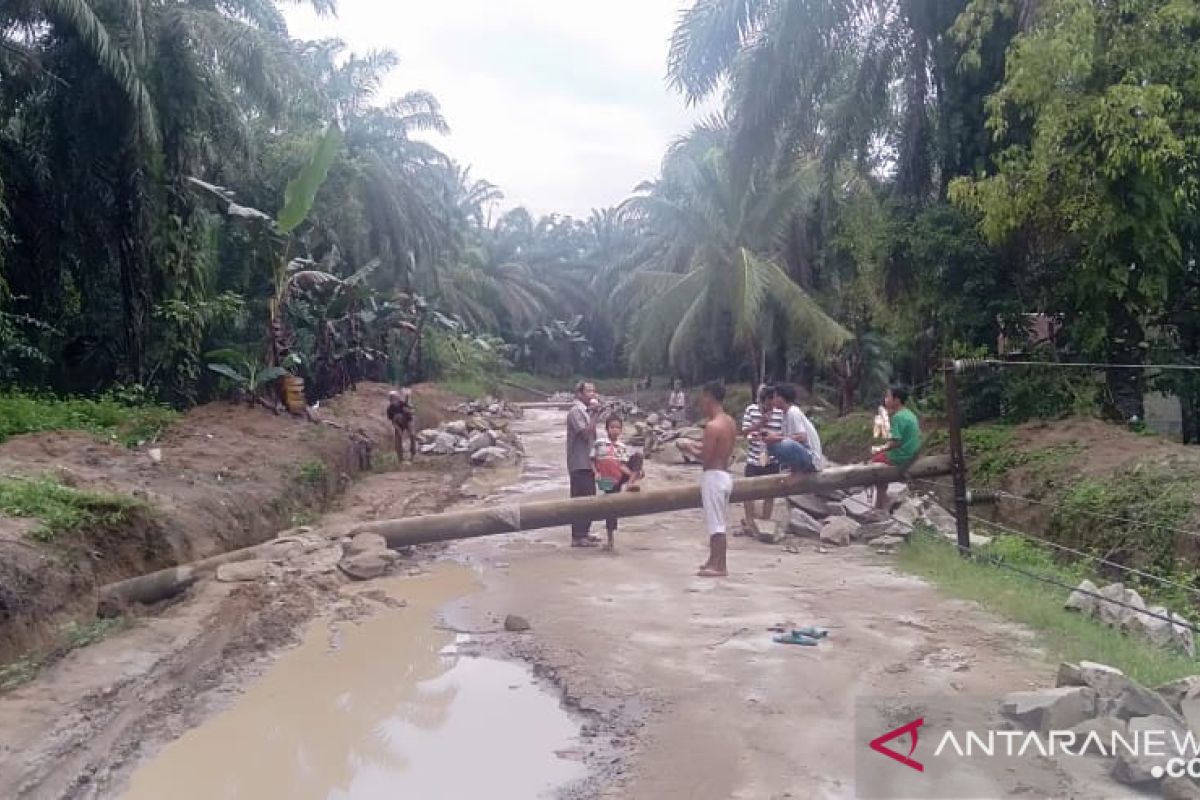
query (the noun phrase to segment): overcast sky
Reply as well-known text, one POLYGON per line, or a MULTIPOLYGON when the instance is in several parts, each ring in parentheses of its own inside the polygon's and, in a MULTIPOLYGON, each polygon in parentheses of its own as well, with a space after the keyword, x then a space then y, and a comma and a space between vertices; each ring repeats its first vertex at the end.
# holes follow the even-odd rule
POLYGON ((667 45, 677 13, 689 0, 340 0, 337 19, 319 19, 308 10, 289 9, 292 35, 304 38, 341 37, 352 49, 392 48, 402 61, 386 86, 385 95, 394 96, 413 89, 429 89, 440 101, 453 132, 437 143, 455 159, 472 167, 472 174, 497 183, 506 195, 505 206, 525 205, 538 214, 556 211, 584 217, 592 208, 614 205, 627 197, 636 184, 655 175, 665 146, 713 108, 691 109, 664 82, 667 45))

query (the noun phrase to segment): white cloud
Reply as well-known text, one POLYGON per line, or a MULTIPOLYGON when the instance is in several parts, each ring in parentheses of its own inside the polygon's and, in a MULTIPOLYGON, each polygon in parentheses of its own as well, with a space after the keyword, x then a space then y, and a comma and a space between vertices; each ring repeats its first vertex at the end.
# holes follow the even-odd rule
POLYGON ((665 86, 667 43, 683 0, 381 0, 340 0, 337 19, 319 19, 305 9, 288 10, 293 36, 305 38, 341 37, 352 49, 391 48, 399 54, 402 63, 384 86, 388 96, 425 88, 439 97, 453 133, 439 144, 456 159, 473 166, 473 174, 498 184, 506 195, 506 205, 526 205, 536 213, 558 212, 585 215, 592 208, 616 204, 627 197, 636 184, 655 175, 665 146, 710 109, 687 109, 681 97, 665 86))

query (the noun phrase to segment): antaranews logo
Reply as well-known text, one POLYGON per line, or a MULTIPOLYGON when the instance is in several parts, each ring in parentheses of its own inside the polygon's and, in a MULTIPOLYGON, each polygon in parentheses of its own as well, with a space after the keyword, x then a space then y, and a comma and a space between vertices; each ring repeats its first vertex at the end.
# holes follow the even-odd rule
POLYGON ((896 761, 903 765, 919 772, 924 772, 924 765, 911 757, 915 751, 919 740, 918 731, 924 724, 924 718, 922 717, 900 726, 870 741, 869 746, 872 750, 896 761), (889 742, 904 736, 912 737, 906 755, 885 746, 889 742))

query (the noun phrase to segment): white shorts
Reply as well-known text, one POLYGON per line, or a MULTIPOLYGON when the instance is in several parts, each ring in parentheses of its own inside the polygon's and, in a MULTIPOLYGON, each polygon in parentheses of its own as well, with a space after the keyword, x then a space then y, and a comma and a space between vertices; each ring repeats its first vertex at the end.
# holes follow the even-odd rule
POLYGON ((709 535, 725 534, 728 504, 733 485, 733 479, 729 472, 721 470, 707 470, 702 473, 701 482, 701 495, 706 524, 709 535))

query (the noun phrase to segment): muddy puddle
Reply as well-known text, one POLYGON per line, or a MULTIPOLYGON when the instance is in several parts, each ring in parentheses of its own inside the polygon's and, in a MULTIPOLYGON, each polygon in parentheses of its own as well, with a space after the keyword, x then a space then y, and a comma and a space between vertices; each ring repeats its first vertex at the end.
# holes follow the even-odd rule
POLYGON ((424 576, 373 582, 363 590, 405 600, 407 607, 383 610, 368 619, 331 627, 328 620, 317 621, 297 648, 284 654, 231 708, 182 736, 134 773, 125 800, 230 800, 274 798, 335 800, 454 799, 474 796, 518 800, 549 796, 558 788, 584 777, 585 767, 571 756, 578 743, 579 725, 563 710, 557 698, 538 685, 524 665, 458 654, 462 637, 435 628, 438 609, 478 588, 471 569, 443 564, 424 576))

